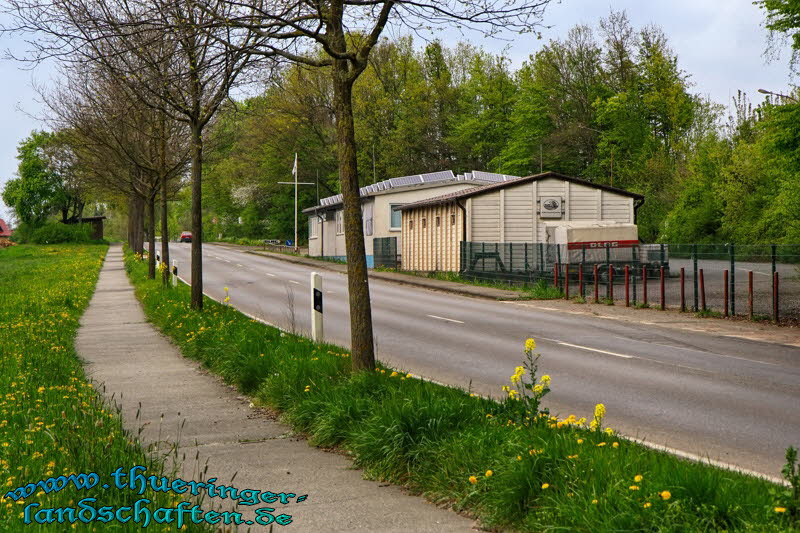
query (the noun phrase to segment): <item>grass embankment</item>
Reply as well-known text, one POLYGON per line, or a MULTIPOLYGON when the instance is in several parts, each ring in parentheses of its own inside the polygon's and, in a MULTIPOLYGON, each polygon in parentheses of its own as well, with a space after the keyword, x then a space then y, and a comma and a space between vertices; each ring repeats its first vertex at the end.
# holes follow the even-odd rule
POLYGON ((421 272, 397 270, 383 267, 378 267, 373 270, 388 272, 395 272, 408 275, 458 283, 469 285, 507 290, 519 292, 522 299, 540 299, 544 300, 555 299, 559 299, 564 297, 563 291, 542 279, 532 283, 523 283, 521 284, 510 282, 486 280, 471 276, 464 276, 455 272, 421 272))
POLYGON ((207 299, 205 312, 190 310, 188 286, 164 289, 158 281, 147 281, 145 266, 128 255, 125 263, 149 318, 178 344, 185 355, 197 359, 256 400, 281 412, 285 420, 317 446, 345 448, 368 476, 403 485, 437 503, 447 504, 478 517, 486 527, 528 531, 560 530, 565 531, 783 531, 789 529, 789 518, 776 486, 762 480, 683 460, 616 438, 612 431, 602 431, 602 408, 597 410, 597 431, 576 417, 559 420, 538 413, 538 401, 549 391, 549 379, 518 369, 508 391, 508 398, 500 403, 458 389, 436 385, 384 367, 352 375, 347 351, 331 345, 319 345, 249 319, 232 308, 207 299))
MULTIPOLYGON (((19 245, 0 251, 0 436, 0 469, 3 494, 22 485, 65 475, 97 473, 105 482, 118 467, 147 466, 149 473, 161 472, 161 465, 146 454, 124 430, 117 412, 109 409, 99 394, 87 381, 74 347, 80 317, 92 296, 107 245, 19 245)), ((171 505, 172 497, 155 496, 149 491, 142 496, 125 491, 96 489, 78 490, 69 483, 64 489, 46 494, 40 489, 25 500, 3 499, 0 505, 0 531, 64 531, 72 528, 69 522, 39 526, 23 524, 23 509, 34 501, 44 508, 76 507, 82 498, 95 497, 98 502, 91 507, 130 505, 143 496, 154 500, 153 508, 171 505)), ((76 523, 77 530, 103 530, 110 527, 120 531, 140 531, 142 524, 128 523, 76 523)))

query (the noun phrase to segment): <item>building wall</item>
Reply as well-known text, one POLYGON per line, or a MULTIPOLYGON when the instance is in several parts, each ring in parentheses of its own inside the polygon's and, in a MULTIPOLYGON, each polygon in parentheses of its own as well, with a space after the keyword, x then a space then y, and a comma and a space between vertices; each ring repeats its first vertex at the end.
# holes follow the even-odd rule
MULTIPOLYGON (((474 242, 547 242, 546 222, 552 223, 578 221, 599 221, 631 224, 634 220, 634 201, 630 197, 584 185, 554 178, 548 178, 505 188, 489 193, 471 197, 464 202, 467 209, 467 240, 474 242), (550 196, 562 197, 564 212, 560 219, 538 217, 540 198, 550 196)), ((403 212, 403 236, 405 241, 402 247, 403 269, 424 271, 439 270, 457 271, 460 251, 461 229, 461 210, 454 203, 443 206, 424 207, 403 212), (437 216, 448 216, 454 209, 457 221, 457 231, 450 231, 449 227, 437 229, 431 222, 437 216), (426 228, 422 229, 422 219, 426 219, 426 228), (409 227, 413 220, 414 228, 409 227)))
POLYGON ((411 210, 403 212, 402 230, 403 236, 401 252, 402 269, 414 271, 458 271, 459 267, 460 242, 463 238, 462 210, 453 202, 447 204, 411 210))
MULTIPOLYGON (((445 185, 419 186, 406 189, 392 190, 364 199, 362 203, 362 215, 364 214, 366 204, 372 203, 373 225, 373 233, 370 237, 365 234, 365 250, 368 260, 368 265, 372 267, 373 245, 373 238, 378 237, 396 237, 398 241, 398 250, 402 249, 402 228, 391 229, 391 214, 390 205, 395 204, 406 204, 457 191, 472 188, 479 184, 472 182, 453 182, 445 185)), ((346 258, 346 254, 344 234, 336 234, 335 230, 336 226, 335 217, 332 221, 325 222, 324 233, 324 250, 321 250, 322 240, 319 226, 317 230, 317 237, 309 238, 309 255, 313 257, 323 256, 328 257, 346 258)), ((336 213, 344 212, 340 207, 336 213)), ((316 218, 312 213, 308 219, 316 218)))

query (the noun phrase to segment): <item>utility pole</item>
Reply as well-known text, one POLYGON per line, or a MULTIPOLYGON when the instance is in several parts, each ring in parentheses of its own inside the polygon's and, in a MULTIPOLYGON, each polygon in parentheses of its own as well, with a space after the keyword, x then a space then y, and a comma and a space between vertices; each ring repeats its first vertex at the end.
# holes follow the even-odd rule
POLYGON ((296 152, 292 173, 294 177, 294 182, 277 182, 280 184, 285 184, 294 185, 294 243, 293 241, 295 254, 299 251, 298 240, 298 185, 314 185, 314 183, 302 182, 298 182, 298 157, 296 152))

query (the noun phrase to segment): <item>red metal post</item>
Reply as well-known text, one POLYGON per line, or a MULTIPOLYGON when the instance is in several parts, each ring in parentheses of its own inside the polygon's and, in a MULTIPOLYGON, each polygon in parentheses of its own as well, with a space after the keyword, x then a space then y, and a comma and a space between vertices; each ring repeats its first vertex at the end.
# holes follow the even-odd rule
POLYGON ((664 268, 662 265, 660 268, 660 309, 665 311, 665 283, 664 268))
POLYGON ((753 318, 753 289, 754 291, 753 282, 753 271, 748 271, 748 316, 751 321, 753 318))
POLYGON ((594 277, 594 299, 595 303, 599 303, 599 294, 598 271, 598 265, 594 263, 594 271, 593 269, 594 277))
POLYGON ((685 268, 681 267, 680 272, 680 306, 681 312, 686 312, 685 293, 685 268))
POLYGON ((608 274, 609 278, 608 291, 607 297, 612 303, 614 299, 613 289, 614 287, 613 273, 614 275, 614 269, 612 265, 608 265, 608 274))
POLYGON ((585 293, 584 292, 584 284, 583 275, 584 267, 584 263, 580 263, 579 278, 579 285, 580 297, 583 298, 585 293))
POLYGON ((773 278, 773 319, 776 324, 779 322, 779 273, 776 271, 773 278))
POLYGON ((565 299, 568 300, 569 298, 569 264, 565 264, 564 285, 565 299))
POLYGON ((729 315, 728 307, 729 293, 729 287, 728 283, 729 275, 729 271, 725 268, 723 277, 724 287, 724 294, 723 301, 724 307, 723 316, 727 318, 729 315))
POLYGON ((559 273, 560 267, 559 263, 554 263, 554 287, 557 288, 559 287, 559 273))
POLYGON ((643 299, 643 305, 646 306, 648 305, 648 301, 647 280, 647 270, 646 266, 642 266, 642 277, 643 299))
POLYGON ((629 274, 629 266, 625 265, 624 269, 625 289, 625 306, 628 307, 630 306, 629 291, 630 286, 629 281, 630 281, 629 274))
POLYGON ((699 284, 700 288, 701 306, 701 311, 706 311, 706 303, 704 283, 704 273, 703 269, 699 269, 699 284))

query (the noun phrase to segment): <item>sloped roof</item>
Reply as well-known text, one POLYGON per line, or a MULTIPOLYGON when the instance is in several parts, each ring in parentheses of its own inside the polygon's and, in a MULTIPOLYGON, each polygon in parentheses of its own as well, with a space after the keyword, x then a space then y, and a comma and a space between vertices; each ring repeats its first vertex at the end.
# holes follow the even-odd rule
POLYGON ((10 229, 6 223, 3 219, 0 219, 0 237, 10 237, 11 233, 10 229))
POLYGON ((440 205, 448 202, 480 195, 504 188, 549 178, 564 180, 594 188, 600 189, 636 199, 644 200, 644 196, 642 195, 611 186, 596 183, 580 178, 564 175, 554 172, 546 172, 538 174, 519 178, 454 192, 403 205, 396 210, 406 210, 434 205, 440 205))
MULTIPOLYGON (((472 182, 478 185, 493 184, 515 179, 518 177, 480 171, 474 171, 463 174, 456 175, 450 170, 392 178, 378 183, 362 187, 359 191, 361 198, 369 197, 389 191, 400 191, 418 187, 435 187, 460 182, 472 182)), ((337 208, 342 204, 342 195, 340 194, 321 199, 319 206, 304 209, 302 213, 306 213, 337 208)))

